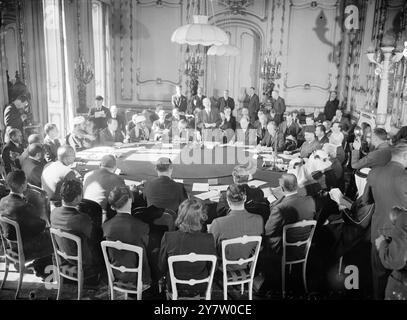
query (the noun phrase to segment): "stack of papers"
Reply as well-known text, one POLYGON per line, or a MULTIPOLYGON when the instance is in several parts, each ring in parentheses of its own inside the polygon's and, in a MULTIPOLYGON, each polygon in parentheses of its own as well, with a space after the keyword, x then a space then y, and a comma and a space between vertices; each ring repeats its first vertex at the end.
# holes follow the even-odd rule
POLYGON ((268 203, 272 203, 277 200, 277 199, 274 195, 271 190, 271 188, 263 188, 262 190, 264 194, 264 197, 270 202, 268 203))
POLYGON ((174 181, 179 183, 183 183, 185 181, 182 179, 173 179, 174 181))
POLYGON ((248 184, 250 186, 258 187, 267 183, 267 182, 259 180, 251 180, 253 181, 249 181, 248 184))
POLYGON ((216 186, 211 186, 210 185, 209 190, 213 191, 211 190, 215 190, 219 192, 224 191, 226 191, 229 186, 227 185, 220 185, 216 186))
POLYGON ((193 186, 192 191, 195 192, 205 192, 209 191, 209 183, 194 183, 193 186))
POLYGON ((212 190, 210 191, 196 195, 195 197, 196 197, 202 200, 206 200, 212 198, 219 198, 219 195, 217 191, 216 190, 212 190))
POLYGON ((124 181, 126 185, 127 186, 131 187, 133 186, 137 186, 141 185, 141 182, 137 181, 128 180, 124 180, 124 181))

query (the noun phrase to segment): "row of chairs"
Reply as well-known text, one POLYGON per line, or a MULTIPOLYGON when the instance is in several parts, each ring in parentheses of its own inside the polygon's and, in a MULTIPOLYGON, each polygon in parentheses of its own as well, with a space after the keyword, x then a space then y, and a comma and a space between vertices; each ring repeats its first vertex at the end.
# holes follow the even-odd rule
MULTIPOLYGON (((138 300, 142 300, 142 293, 149 287, 142 284, 142 270, 143 248, 118 241, 102 241, 101 245, 108 276, 110 298, 114 301, 114 292, 118 291, 125 294, 125 300, 129 294, 135 294, 138 300), (108 253, 109 249, 134 252, 138 257, 137 267, 133 268, 122 266, 116 266, 111 263, 108 253), (130 285, 116 280, 114 276, 114 270, 124 273, 137 273, 137 283, 130 285)), ((219 268, 223 274, 223 289, 224 299, 227 300, 228 292, 228 287, 240 285, 242 295, 247 283, 249 300, 252 300, 253 283, 255 271, 262 240, 261 236, 245 236, 234 239, 222 240, 222 264, 219 268), (225 253, 229 245, 254 243, 254 253, 247 259, 242 258, 236 261, 228 260, 225 253), (246 263, 249 267, 242 272, 228 271, 228 265, 242 265, 246 263)), ((216 255, 204 255, 192 253, 185 255, 171 256, 168 260, 169 271, 171 286, 171 292, 167 292, 167 298, 175 300, 185 298, 178 295, 177 284, 186 284, 191 286, 201 283, 207 283, 207 289, 204 296, 197 298, 211 300, 212 287, 217 259, 216 255), (174 264, 182 261, 192 263, 200 261, 205 261, 211 264, 209 275, 206 279, 176 279, 174 271, 174 264)), ((82 245, 81 238, 68 232, 57 229, 50 228, 51 237, 54 250, 54 262, 56 268, 58 288, 57 299, 61 297, 63 279, 69 279, 78 283, 78 301, 82 297, 84 277, 82 258, 82 245), (77 255, 68 255, 58 244, 57 238, 73 241, 76 245, 77 255), (66 259, 77 264, 65 264, 66 259)), ((283 227, 283 235, 282 280, 282 294, 285 298, 285 267, 301 263, 303 267, 303 278, 305 291, 307 292, 306 270, 308 255, 316 225, 316 221, 303 221, 283 227), (301 256, 290 254, 291 248, 301 248, 301 256), (290 256, 297 257, 290 260, 290 256)), ((0 215, 0 223, 9 225, 16 230, 16 241, 5 238, 2 227, 0 231, 2 244, 4 249, 5 268, 4 277, 0 289, 3 289, 9 270, 9 264, 13 263, 19 271, 19 278, 15 298, 17 299, 24 278, 25 266, 30 262, 25 260, 20 229, 18 223, 0 215)))

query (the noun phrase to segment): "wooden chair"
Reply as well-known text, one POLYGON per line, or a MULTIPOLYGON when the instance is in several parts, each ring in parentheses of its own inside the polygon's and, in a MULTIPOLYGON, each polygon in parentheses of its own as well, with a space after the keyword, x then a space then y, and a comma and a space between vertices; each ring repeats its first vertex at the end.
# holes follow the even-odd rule
POLYGON ((142 279, 143 250, 141 247, 120 242, 121 241, 102 241, 101 244, 103 254, 108 276, 109 287, 111 300, 114 300, 114 290, 125 293, 125 299, 128 300, 128 293, 137 295, 137 300, 142 300, 142 292, 151 286, 143 286, 142 279), (123 266, 116 266, 112 264, 109 258, 109 249, 132 252, 138 255, 138 262, 136 268, 131 268, 123 266), (124 283, 119 280, 116 280, 113 271, 116 270, 122 273, 137 273, 137 283, 124 283))
POLYGON ((4 251, 5 266, 4 277, 1 284, 0 289, 3 289, 8 276, 9 268, 9 263, 12 262, 19 273, 19 276, 15 297, 17 300, 19 292, 21 288, 24 276, 26 265, 33 261, 33 259, 26 261, 23 249, 23 244, 19 224, 15 221, 9 219, 3 216, 0 216, 0 234, 2 244, 4 251), (4 233, 4 225, 8 225, 15 230, 16 240, 11 240, 6 237, 4 233))
POLYGON ((63 278, 69 279, 78 283, 78 300, 80 300, 82 295, 83 284, 84 276, 82 258, 82 243, 80 237, 64 231, 60 230, 61 229, 50 228, 51 238, 54 250, 58 281, 58 287, 57 300, 59 300, 62 289, 63 282, 63 278), (67 241, 73 241, 76 245, 77 251, 77 255, 70 255, 66 253, 64 249, 61 249, 57 242, 57 238, 67 241), (76 261, 76 265, 70 264, 68 261, 76 261), (69 260, 65 262, 64 260, 69 260))
POLYGON ((306 294, 308 291, 306 277, 306 270, 308 255, 317 221, 313 220, 305 220, 293 224, 285 225, 283 228, 283 237, 282 242, 283 246, 282 267, 282 297, 285 298, 285 270, 287 265, 289 265, 291 270, 292 265, 297 264, 303 264, 303 281, 306 294))
POLYGON ((199 254, 192 253, 185 255, 177 255, 169 257, 168 260, 169 271, 171 284, 171 292, 167 292, 167 298, 178 301, 179 297, 177 289, 177 284, 186 284, 190 286, 193 286, 197 284, 204 283, 208 284, 205 295, 204 297, 194 297, 192 298, 184 297, 185 300, 198 299, 204 298, 206 300, 211 300, 212 287, 215 269, 217 257, 214 255, 205 255, 199 254), (196 280, 197 279, 182 280, 175 277, 173 264, 178 262, 188 262, 192 263, 199 262, 211 262, 211 269, 207 278, 196 280))
POLYGON ((228 286, 241 285, 241 293, 244 294, 244 285, 248 282, 248 288, 249 300, 252 300, 253 283, 255 270, 260 249, 262 240, 262 236, 249 236, 245 235, 242 237, 227 240, 223 240, 221 244, 222 250, 222 262, 223 282, 223 286, 224 300, 227 300, 227 290, 228 286), (249 243, 255 243, 253 254, 249 257, 245 259, 241 258, 238 260, 228 260, 226 256, 226 249, 228 246, 239 245, 245 245, 249 243), (249 264, 246 268, 237 270, 228 270, 228 265, 237 265, 241 266, 244 264, 249 264))

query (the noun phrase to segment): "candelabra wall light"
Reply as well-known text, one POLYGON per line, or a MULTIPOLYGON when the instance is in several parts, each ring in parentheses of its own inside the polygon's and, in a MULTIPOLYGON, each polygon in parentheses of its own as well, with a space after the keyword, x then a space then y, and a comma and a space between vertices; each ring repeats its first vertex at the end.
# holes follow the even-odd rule
POLYGON ((193 50, 188 46, 186 52, 186 57, 185 61, 184 74, 189 78, 187 81, 187 85, 190 89, 191 95, 196 95, 199 83, 199 77, 202 77, 204 74, 204 54, 200 52, 199 46, 193 50))
POLYGON ((281 78, 281 62, 279 61, 279 57, 270 50, 265 52, 261 69, 260 77, 264 80, 263 91, 266 96, 270 99, 273 90, 275 85, 275 81, 281 78))
POLYGON ((75 76, 78 82, 78 94, 79 106, 76 111, 79 113, 85 113, 88 111, 87 104, 87 99, 86 86, 92 81, 94 77, 94 73, 92 65, 90 63, 86 62, 83 56, 80 56, 78 61, 75 65, 75 76))

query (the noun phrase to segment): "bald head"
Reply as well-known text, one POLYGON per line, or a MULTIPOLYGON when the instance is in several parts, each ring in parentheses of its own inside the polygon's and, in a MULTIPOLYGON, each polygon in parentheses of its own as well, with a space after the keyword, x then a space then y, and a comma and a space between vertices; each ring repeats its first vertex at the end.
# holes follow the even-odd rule
POLYGON ((296 176, 293 174, 283 174, 279 180, 279 183, 284 192, 291 193, 297 191, 297 189, 298 185, 296 176))
POLYGON ((74 148, 69 145, 65 145, 60 147, 59 146, 57 153, 58 160, 67 166, 68 166, 74 163, 75 159, 75 152, 74 148))
POLYGON ((100 166, 102 168, 103 168, 107 169, 112 172, 114 172, 115 171, 117 167, 116 158, 112 155, 106 155, 101 159, 100 166))

